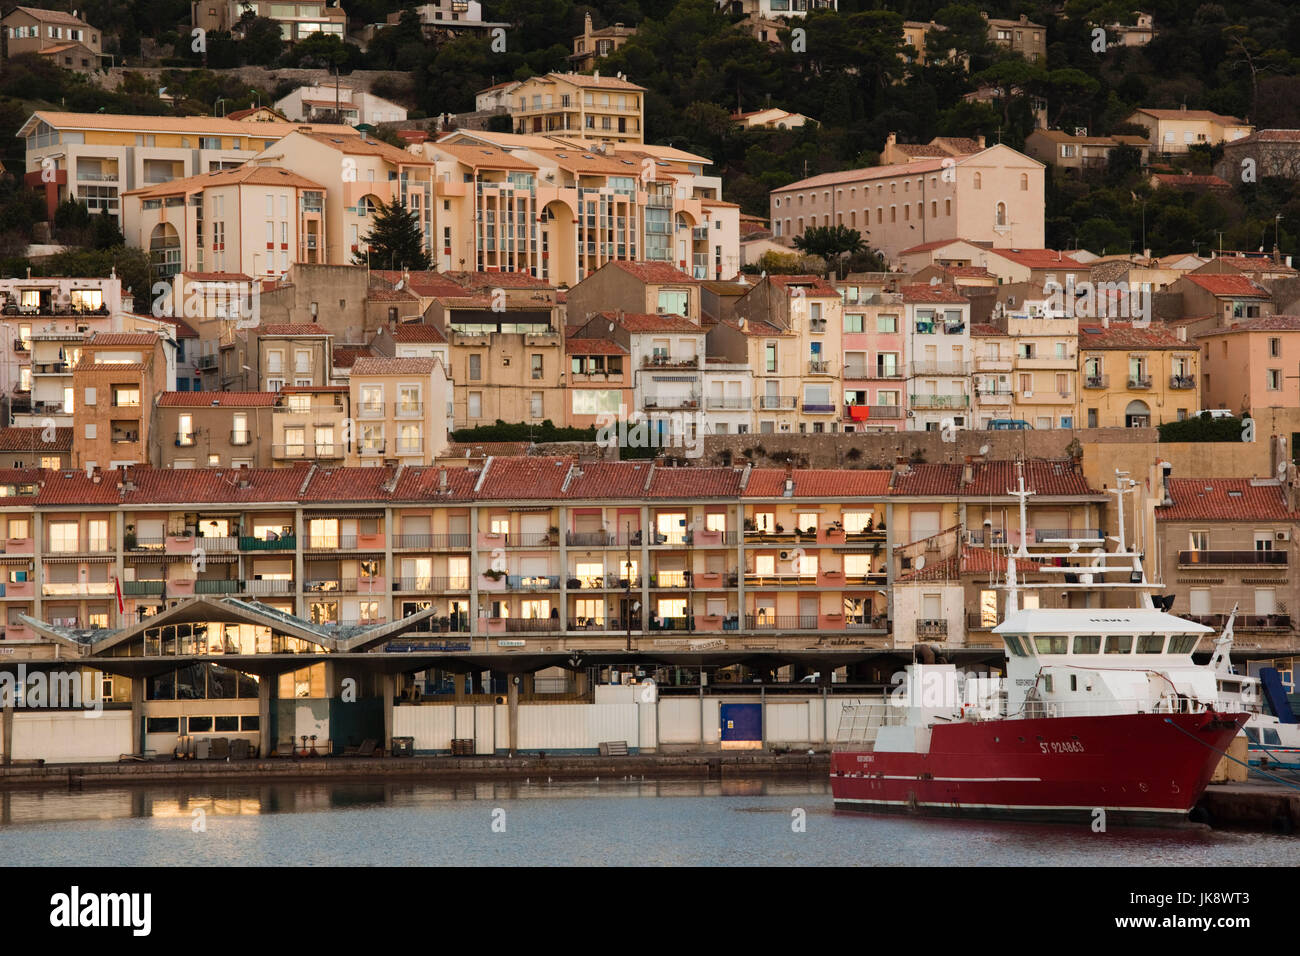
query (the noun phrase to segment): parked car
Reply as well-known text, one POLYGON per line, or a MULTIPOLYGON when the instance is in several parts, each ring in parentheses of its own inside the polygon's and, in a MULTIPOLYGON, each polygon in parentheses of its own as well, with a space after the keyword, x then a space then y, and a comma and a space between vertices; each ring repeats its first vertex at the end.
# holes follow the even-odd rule
POLYGON ((988 430, 1031 430, 1033 426, 1025 420, 1001 419, 993 419, 988 426, 988 430))

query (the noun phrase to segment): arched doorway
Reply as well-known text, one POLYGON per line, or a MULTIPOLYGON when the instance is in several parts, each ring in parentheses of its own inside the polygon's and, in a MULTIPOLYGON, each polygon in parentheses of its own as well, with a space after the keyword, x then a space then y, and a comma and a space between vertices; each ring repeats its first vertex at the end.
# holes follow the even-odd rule
POLYGON ((149 249, 152 275, 154 279, 166 279, 178 273, 181 267, 181 255, 179 235, 175 227, 164 221, 153 228, 151 233, 149 249))
POLYGON ((1146 403, 1139 400, 1133 400, 1127 407, 1125 413, 1125 428, 1141 428, 1150 427, 1151 419, 1149 407, 1146 403))

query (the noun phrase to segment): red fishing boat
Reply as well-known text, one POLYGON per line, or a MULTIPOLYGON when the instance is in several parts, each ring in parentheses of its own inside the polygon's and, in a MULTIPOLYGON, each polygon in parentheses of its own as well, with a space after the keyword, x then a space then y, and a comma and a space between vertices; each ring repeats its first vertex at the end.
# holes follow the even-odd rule
MULTIPOLYGON (((1017 582, 1016 561, 1029 559, 1024 547, 1007 557, 1004 619, 994 630, 1004 641, 1007 654, 1003 676, 965 675, 924 648, 890 695, 844 707, 830 769, 836 809, 1093 823, 1176 825, 1186 821, 1230 742, 1248 718, 1238 705, 1220 704, 1214 667, 1194 663, 1193 651, 1211 629, 1168 613, 1153 601, 1140 556, 1124 543, 1123 498, 1133 487, 1122 474, 1116 492, 1120 515, 1114 550, 1097 547, 1097 539, 1058 538, 1059 554, 1035 553, 1035 573, 1051 578, 1050 584, 1030 585, 1017 582), (1070 606, 1056 608, 1020 607, 1021 592, 1037 587, 1065 593, 1070 606)), ((1021 528, 1025 528, 1027 490, 1019 488, 1021 528)))

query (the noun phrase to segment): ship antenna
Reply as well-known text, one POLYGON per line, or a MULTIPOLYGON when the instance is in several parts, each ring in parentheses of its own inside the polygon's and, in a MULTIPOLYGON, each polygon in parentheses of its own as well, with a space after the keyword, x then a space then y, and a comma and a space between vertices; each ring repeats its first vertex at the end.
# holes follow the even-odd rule
POLYGON ((1015 555, 1007 555, 1007 591, 1004 618, 1018 611, 1018 583, 1016 571, 1015 555))
POLYGON ((1016 556, 1024 558, 1030 557, 1026 548, 1027 520, 1027 498, 1034 493, 1025 489, 1023 467, 1019 466, 1018 482, 1019 486, 1018 490, 1010 490, 1009 494, 1019 499, 1019 509, 1020 541, 1016 556))
POLYGON ((1125 493, 1125 479, 1128 473, 1116 468, 1116 486, 1113 492, 1116 496, 1118 511, 1118 533, 1119 549, 1121 553, 1126 552, 1127 548, 1125 533, 1124 512, 1124 506, 1123 497, 1125 493))

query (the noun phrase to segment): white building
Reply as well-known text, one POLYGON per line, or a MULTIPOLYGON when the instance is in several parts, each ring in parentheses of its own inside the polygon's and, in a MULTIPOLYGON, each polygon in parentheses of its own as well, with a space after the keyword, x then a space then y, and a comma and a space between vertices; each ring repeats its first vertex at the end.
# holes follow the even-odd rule
POLYGON ((277 101, 274 106, 290 120, 296 122, 314 122, 333 119, 337 112, 338 121, 350 126, 362 124, 374 125, 407 120, 407 111, 404 107, 370 93, 343 86, 302 86, 277 101))
POLYGON ((941 430, 949 424, 956 429, 970 428, 973 415, 970 380, 972 352, 970 332, 970 301, 954 289, 914 284, 903 289, 906 343, 908 399, 907 431, 941 430))

